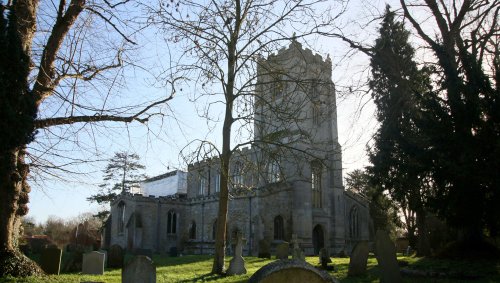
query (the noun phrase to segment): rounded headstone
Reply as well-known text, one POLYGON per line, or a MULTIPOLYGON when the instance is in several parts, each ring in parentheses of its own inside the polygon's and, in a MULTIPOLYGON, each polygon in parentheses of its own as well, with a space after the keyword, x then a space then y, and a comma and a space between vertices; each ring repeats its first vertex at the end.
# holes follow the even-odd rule
POLYGON ((287 283, 301 283, 305 282, 312 283, 334 283, 338 282, 337 280, 324 271, 316 269, 315 267, 301 260, 278 260, 280 261, 275 261, 264 266, 251 276, 248 282, 251 283, 278 283, 282 282, 287 283))

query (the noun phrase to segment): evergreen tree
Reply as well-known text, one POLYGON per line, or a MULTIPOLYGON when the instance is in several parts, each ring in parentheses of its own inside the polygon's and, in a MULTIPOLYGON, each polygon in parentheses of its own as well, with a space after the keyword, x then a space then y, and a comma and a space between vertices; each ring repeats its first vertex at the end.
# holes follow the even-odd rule
MULTIPOLYGON (((140 182, 144 180, 147 176, 143 173, 145 166, 140 163, 140 157, 136 154, 132 154, 125 152, 116 152, 114 156, 110 159, 108 164, 103 171, 104 175, 103 180, 104 181, 100 186, 100 192, 86 199, 87 200, 101 204, 111 203, 121 193, 131 192, 133 188, 137 188, 140 186, 140 182)), ((110 212, 108 209, 100 212, 95 216, 102 220, 106 219, 110 212)))
POLYGON ((420 111, 420 96, 430 91, 428 71, 424 69, 419 69, 414 59, 414 50, 408 42, 409 33, 401 22, 395 20, 395 14, 387 7, 382 24, 379 30, 380 35, 376 41, 371 59, 372 77, 369 83, 373 98, 377 108, 377 118, 381 125, 374 137, 374 144, 369 154, 372 165, 369 169, 373 183, 383 191, 387 190, 390 194, 392 199, 396 200, 401 206, 415 212, 418 231, 417 252, 421 255, 428 255, 430 251, 426 230, 425 222, 427 195, 432 188, 429 176, 425 152, 426 148, 426 139, 418 127, 420 111))
POLYGON ((346 181, 346 185, 347 189, 357 193, 360 193, 366 196, 370 202, 369 205, 369 210, 371 218, 373 222, 373 232, 381 229, 386 231, 392 235, 396 235, 398 229, 401 225, 398 214, 398 209, 395 202, 386 195, 381 192, 381 190, 372 184, 370 177, 366 171, 360 170, 359 169, 347 174, 346 181))
MULTIPOLYGON (((484 234, 493 236, 498 235, 500 224, 500 176, 499 172, 500 164, 500 93, 500 51, 498 38, 499 22, 499 1, 476 1, 448 2, 428 0, 423 7, 432 11, 430 21, 438 23, 437 28, 430 31, 422 26, 414 17, 409 5, 401 1, 405 16, 414 27, 436 59, 435 63, 437 67, 433 72, 436 90, 422 97, 422 123, 420 128, 429 139, 428 155, 433 158, 429 165, 436 190, 431 204, 448 224, 459 230, 462 255, 467 255, 466 251, 477 252, 484 234)), ((493 251, 494 249, 483 245, 483 251, 493 251)))

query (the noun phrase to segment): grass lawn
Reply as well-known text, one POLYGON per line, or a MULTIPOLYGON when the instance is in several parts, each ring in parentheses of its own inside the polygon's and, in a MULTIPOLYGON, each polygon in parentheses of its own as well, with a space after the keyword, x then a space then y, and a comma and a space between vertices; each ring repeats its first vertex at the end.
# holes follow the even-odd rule
MULTIPOLYGON (((154 261, 157 267, 157 282, 246 282, 250 276, 260 268, 271 261, 254 257, 245 257, 247 271, 246 275, 222 277, 209 274, 212 264, 212 256, 186 256, 174 258, 161 256, 154 256, 154 261)), ((416 258, 412 257, 397 257, 410 263, 410 268, 422 270, 430 270, 438 272, 444 272, 469 276, 482 276, 473 282, 500 282, 500 262, 482 261, 469 262, 465 261, 454 261, 416 258)), ((83 282, 87 281, 98 282, 121 282, 121 269, 106 269, 105 274, 101 276, 83 275, 77 273, 63 274, 56 276, 32 277, 22 279, 10 278, 0 278, 0 282, 70 282, 83 282)), ((374 257, 370 257, 368 263, 368 274, 358 277, 347 277, 349 258, 332 258, 335 270, 330 273, 342 282, 378 282, 378 272, 377 262, 374 257)), ((428 278, 404 277, 404 282, 471 282, 470 280, 454 278, 428 278)), ((318 266, 318 257, 307 257, 306 260, 313 265, 318 266)))

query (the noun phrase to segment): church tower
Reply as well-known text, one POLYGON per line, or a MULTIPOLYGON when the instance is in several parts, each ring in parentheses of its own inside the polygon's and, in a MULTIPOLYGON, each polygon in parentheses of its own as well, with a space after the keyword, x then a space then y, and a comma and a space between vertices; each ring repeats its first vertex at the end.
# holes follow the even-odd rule
POLYGON ((332 65, 329 58, 325 59, 308 49, 303 49, 300 43, 294 40, 288 48, 281 49, 278 53, 260 61, 257 72, 258 76, 255 100, 255 116, 254 133, 255 145, 262 150, 263 159, 270 159, 266 162, 277 163, 282 179, 293 187, 293 210, 292 215, 293 233, 298 235, 307 254, 316 253, 323 247, 334 249, 344 244, 344 213, 341 156, 341 150, 338 139, 335 88, 331 79, 332 73, 332 65))

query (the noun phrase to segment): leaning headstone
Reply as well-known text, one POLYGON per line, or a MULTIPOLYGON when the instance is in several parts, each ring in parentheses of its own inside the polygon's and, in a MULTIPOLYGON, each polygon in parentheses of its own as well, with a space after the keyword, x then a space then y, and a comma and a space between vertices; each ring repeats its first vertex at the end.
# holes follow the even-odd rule
POLYGON ((151 249, 135 249, 134 251, 134 255, 139 256, 139 255, 143 255, 149 257, 151 259, 153 258, 153 254, 151 249))
POLYGON ((289 243, 287 242, 283 242, 279 244, 278 244, 276 248, 276 258, 279 259, 288 259, 289 253, 289 243))
POLYGON ((156 283, 156 269, 151 259, 146 256, 135 256, 122 270, 122 283, 135 283, 139 282, 144 283, 156 283))
POLYGON ((235 248, 235 254, 233 258, 231 259, 227 273, 229 275, 235 275, 246 274, 247 272, 246 268, 245 267, 245 262, 242 256, 242 248, 244 244, 244 240, 241 233, 238 233, 235 248))
POLYGON ((124 252, 122 247, 118 245, 115 244, 110 247, 108 253, 108 267, 113 268, 121 268, 123 267, 124 259, 124 252))
POLYGON ((267 240, 263 239, 259 241, 258 250, 258 257, 261 258, 266 258, 270 259, 271 257, 270 247, 270 243, 267 240))
POLYGON ((292 259, 305 260, 305 257, 302 250, 301 250, 299 245, 299 241, 296 234, 293 234, 292 236, 292 240, 291 242, 293 247, 292 248, 292 259))
POLYGON ((396 256, 396 249, 394 243, 390 239, 387 233, 382 230, 378 230, 375 237, 375 246, 376 256, 378 263, 380 271, 380 282, 383 283, 387 282, 392 283, 402 282, 402 279, 396 256))
POLYGON ((312 283, 334 283, 339 282, 325 271, 316 269, 311 265, 304 261, 300 260, 280 260, 269 263, 261 268, 251 276, 248 282, 251 283, 273 283, 277 282, 296 283, 301 283, 305 282, 312 283))
POLYGON ((367 270, 367 263, 369 252, 369 247, 367 241, 360 241, 354 247, 350 257, 348 272, 348 276, 356 276, 365 274, 367 270))
POLYGON ((62 250, 58 248, 55 248, 51 247, 53 248, 49 248, 42 250, 41 256, 40 263, 41 268, 48 274, 54 274, 59 275, 61 262, 62 250))
POLYGON ((82 274, 85 274, 100 275, 104 274, 104 259, 105 255, 102 253, 95 251, 92 252, 83 254, 82 269, 82 274))
POLYGON ((333 267, 332 266, 328 266, 329 263, 332 263, 332 261, 329 254, 328 249, 324 248, 321 248, 319 252, 319 258, 320 264, 323 269, 333 269, 333 267))

